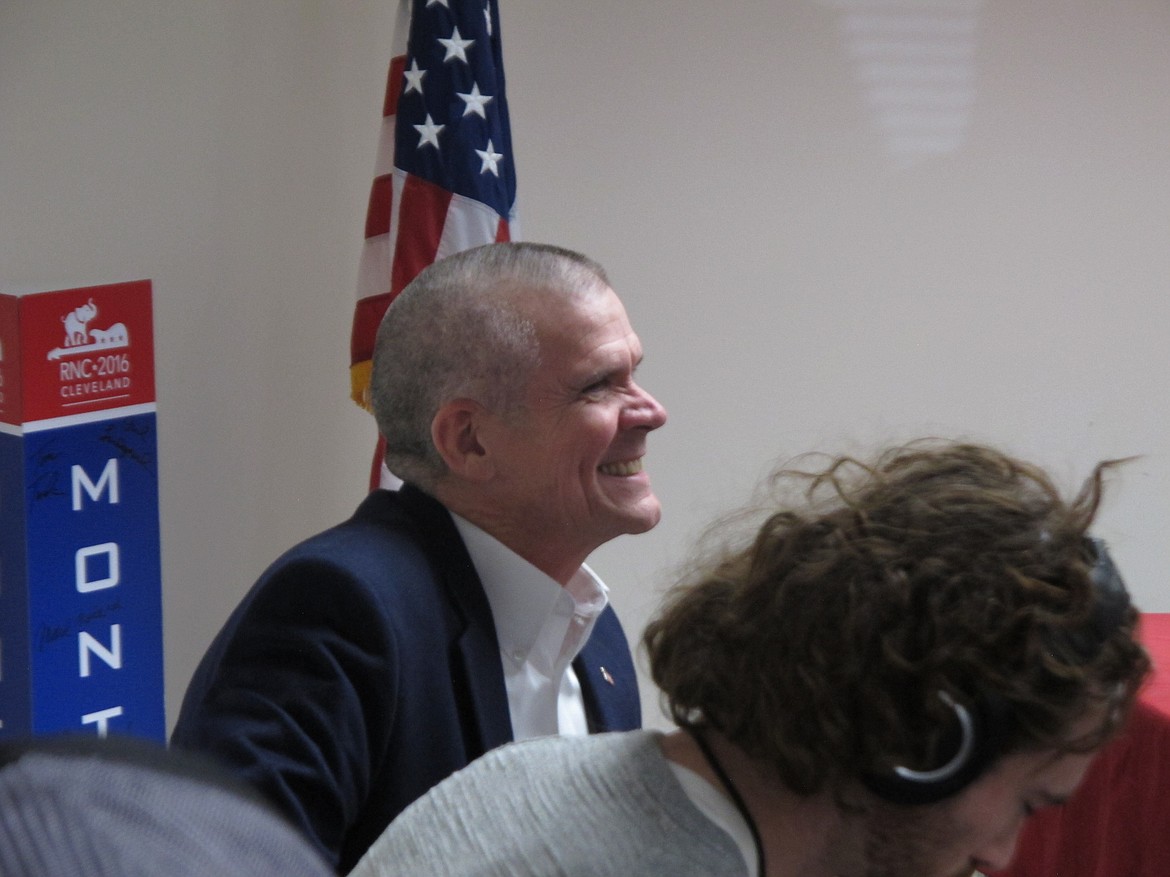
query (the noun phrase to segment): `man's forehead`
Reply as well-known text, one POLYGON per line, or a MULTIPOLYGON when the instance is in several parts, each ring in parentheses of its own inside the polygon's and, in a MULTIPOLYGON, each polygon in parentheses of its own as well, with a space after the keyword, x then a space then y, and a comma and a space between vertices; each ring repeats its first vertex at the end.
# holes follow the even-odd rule
POLYGON ((571 343, 579 340, 588 342, 594 333, 611 331, 615 323, 623 335, 631 333, 627 314, 619 298, 607 287, 601 287, 586 295, 536 297, 530 300, 530 306, 524 312, 532 322, 540 339, 548 343, 571 343))

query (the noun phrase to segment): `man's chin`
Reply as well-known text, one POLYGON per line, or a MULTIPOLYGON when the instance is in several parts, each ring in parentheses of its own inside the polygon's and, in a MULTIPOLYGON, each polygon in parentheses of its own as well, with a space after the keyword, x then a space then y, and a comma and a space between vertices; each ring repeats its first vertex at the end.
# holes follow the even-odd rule
POLYGON ((601 491, 599 496, 600 504, 593 506, 595 520, 607 519, 612 533, 611 538, 621 535, 634 535, 646 532, 656 526, 661 518, 661 506, 658 499, 649 487, 646 481, 641 485, 627 484, 605 485, 611 489, 601 491))
POLYGON ((629 520, 630 525, 625 532, 631 535, 647 532, 655 527, 661 519, 661 506, 653 495, 646 502, 644 507, 632 511, 629 520))

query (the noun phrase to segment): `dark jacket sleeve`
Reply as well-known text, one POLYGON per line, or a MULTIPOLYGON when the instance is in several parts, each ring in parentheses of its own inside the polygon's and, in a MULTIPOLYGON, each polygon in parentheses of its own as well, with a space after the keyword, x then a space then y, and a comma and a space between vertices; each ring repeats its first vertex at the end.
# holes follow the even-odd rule
POLYGON ((213 644, 192 681, 172 737, 175 746, 211 752, 270 799, 337 865, 345 839, 370 797, 374 765, 395 725, 395 706, 399 699, 398 648, 385 604, 350 571, 319 559, 293 556, 261 580, 213 644))

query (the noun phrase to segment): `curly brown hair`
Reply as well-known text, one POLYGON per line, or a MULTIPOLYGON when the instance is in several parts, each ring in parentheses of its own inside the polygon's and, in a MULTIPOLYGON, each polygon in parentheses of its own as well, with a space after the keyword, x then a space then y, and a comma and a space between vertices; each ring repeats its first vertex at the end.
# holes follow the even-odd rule
POLYGON ((1091 635, 1096 601, 1085 537, 1101 500, 1103 473, 1118 461, 1099 463, 1076 496, 1066 501, 1043 470, 986 446, 927 439, 887 451, 870 463, 839 456, 819 471, 783 470, 774 484, 796 489, 796 500, 771 513, 748 545, 725 549, 674 590, 643 636, 653 674, 674 719, 683 728, 714 728, 751 756, 774 765, 783 781, 798 794, 810 794, 903 764, 930 764, 942 750, 949 711, 939 692, 967 705, 990 697, 1005 705, 1012 722, 999 750, 1095 748, 1120 725, 1150 664, 1134 635, 1138 612, 1128 605, 1108 630, 1091 635), (1087 738, 1068 740, 1071 726, 1095 706, 1104 706, 1101 727, 1087 738))

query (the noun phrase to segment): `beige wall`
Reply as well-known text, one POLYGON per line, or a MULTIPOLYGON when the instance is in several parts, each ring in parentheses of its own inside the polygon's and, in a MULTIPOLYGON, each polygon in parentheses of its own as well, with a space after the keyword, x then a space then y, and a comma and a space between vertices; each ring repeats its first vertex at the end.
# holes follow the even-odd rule
MULTIPOLYGON (((648 351, 640 378, 671 410, 671 423, 652 439, 649 464, 667 513, 656 532, 606 545, 593 559, 634 635, 704 522, 740 501, 775 460, 808 450, 861 448, 927 433, 990 440, 1049 465, 1071 486, 1101 457, 1143 454, 1119 479, 1100 524, 1144 608, 1169 612, 1170 420, 1164 400, 1170 356, 1170 56, 1164 51, 1170 8, 1161 0, 901 0, 674 2, 500 0, 524 235, 585 250, 606 264, 648 351)), ((374 426, 346 397, 349 319, 394 11, 392 0, 162 2, 158 0, 3 0, 0 16, 0 286, 84 284, 148 277, 155 281, 169 716, 201 652, 242 592, 277 552, 348 513, 362 494, 374 426)))

